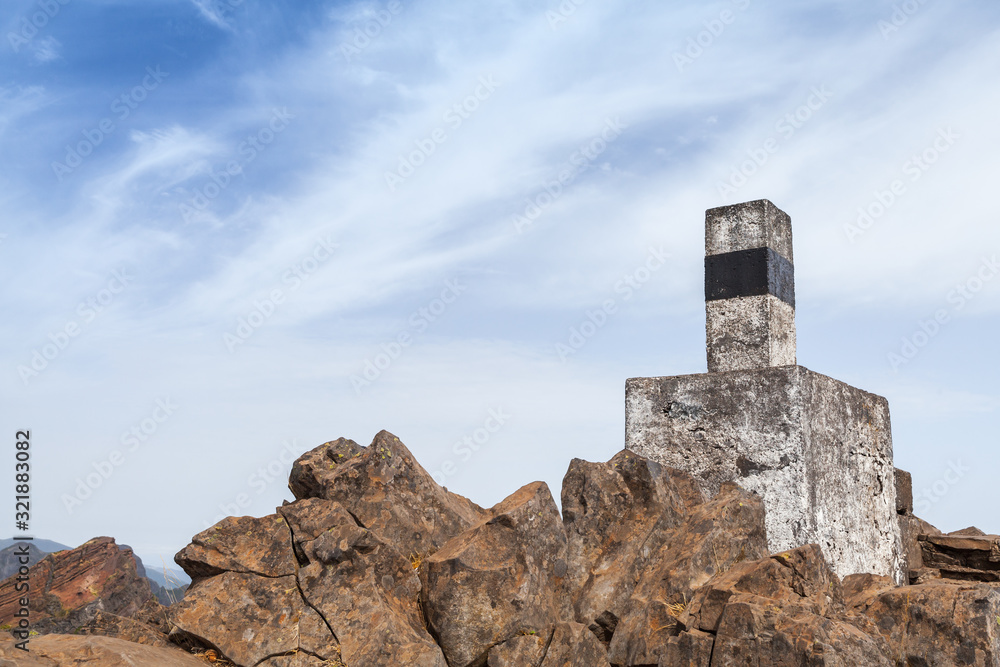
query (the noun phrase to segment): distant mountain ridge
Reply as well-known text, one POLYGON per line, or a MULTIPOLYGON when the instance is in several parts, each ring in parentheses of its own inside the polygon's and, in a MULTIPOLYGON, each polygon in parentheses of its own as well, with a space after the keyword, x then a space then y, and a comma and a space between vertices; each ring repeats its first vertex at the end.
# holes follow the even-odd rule
MULTIPOLYGON (((182 570, 161 566, 155 567, 147 567, 138 555, 134 555, 139 575, 150 581, 153 593, 162 604, 169 605, 182 598, 185 591, 191 580, 182 570)), ((28 566, 33 565, 50 553, 72 550, 72 548, 54 541, 43 539, 36 539, 29 541, 15 540, 10 538, 0 540, 0 582, 17 573, 20 564, 15 554, 19 544, 29 544, 30 561, 28 566)), ((119 549, 129 549, 127 545, 119 545, 119 549)))
MULTIPOLYGON (((36 548, 45 553, 53 553, 58 551, 69 550, 73 548, 63 544, 45 539, 37 538, 30 541, 36 548)), ((18 542, 22 542, 25 540, 16 540, 11 538, 0 539, 0 550, 3 550, 18 542)))
MULTIPOLYGON (((12 545, 4 549, 0 550, 0 582, 18 573, 19 568, 24 564, 21 560, 24 548, 12 545)), ((31 567, 45 557, 46 553, 39 549, 29 542, 27 547, 28 557, 27 567, 31 567)))

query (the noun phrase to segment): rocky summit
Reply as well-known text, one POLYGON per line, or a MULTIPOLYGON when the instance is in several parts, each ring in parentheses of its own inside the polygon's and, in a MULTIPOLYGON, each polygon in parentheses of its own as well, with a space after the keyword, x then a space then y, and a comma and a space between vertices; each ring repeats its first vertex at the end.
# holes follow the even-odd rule
MULTIPOLYGON (((895 504, 909 562, 910 585, 898 586, 891 577, 860 573, 838 578, 817 544, 769 554, 765 506, 761 498, 727 481, 709 498, 691 476, 624 450, 603 464, 573 459, 563 482, 560 511, 546 483, 530 483, 488 510, 436 484, 397 437, 383 430, 367 448, 345 439, 329 442, 298 458, 288 481, 295 498, 266 517, 230 517, 199 534, 174 558, 193 580, 182 601, 162 609, 137 579, 131 554, 106 537, 42 560, 31 572, 49 582, 35 608, 39 619, 30 662, 8 642, 0 642, 0 665, 177 665, 214 663, 244 667, 513 667, 948 666, 1000 667, 1000 538, 972 529, 948 537, 912 516, 912 503, 897 482, 895 504)), ((9 581, 0 586, 0 611, 9 616, 9 581)))

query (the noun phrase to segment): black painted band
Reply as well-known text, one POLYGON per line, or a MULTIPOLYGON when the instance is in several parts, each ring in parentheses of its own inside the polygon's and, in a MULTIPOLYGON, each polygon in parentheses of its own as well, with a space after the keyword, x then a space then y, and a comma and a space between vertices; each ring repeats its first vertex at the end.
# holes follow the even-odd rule
POLYGON ((795 308, 794 273, 794 265, 772 248, 758 248, 709 256, 705 260, 705 283, 706 301, 710 301, 770 294, 795 308))

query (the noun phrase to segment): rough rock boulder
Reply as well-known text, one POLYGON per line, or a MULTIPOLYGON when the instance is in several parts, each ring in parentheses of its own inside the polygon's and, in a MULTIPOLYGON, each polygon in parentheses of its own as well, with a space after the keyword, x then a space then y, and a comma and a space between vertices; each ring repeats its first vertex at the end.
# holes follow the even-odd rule
POLYGON ((344 662, 353 667, 373 667, 390 664, 405 664, 417 667, 446 667, 444 657, 425 626, 419 603, 420 584, 412 562, 372 531, 360 526, 342 506, 331 501, 312 499, 291 504, 280 509, 292 527, 296 549, 304 558, 297 575, 301 593, 308 605, 320 613, 339 643, 344 662))
POLYGON ((386 431, 378 433, 369 447, 363 448, 347 438, 328 443, 300 457, 293 465, 288 486, 297 499, 322 498, 340 503, 357 520, 358 524, 374 532, 405 555, 427 556, 441 548, 448 540, 471 527, 486 516, 486 511, 463 497, 449 492, 435 482, 397 437, 386 431))
POLYGON ((871 620, 874 630, 887 641, 889 655, 900 665, 955 665, 975 667, 1000 667, 1000 587, 974 582, 963 583, 943 581, 924 585, 907 586, 884 591, 864 607, 864 613, 871 620))
POLYGON ((572 615, 563 589, 567 571, 565 535, 556 505, 546 485, 537 481, 521 489, 493 508, 489 519, 453 539, 424 562, 420 569, 424 606, 430 628, 440 644, 451 667, 468 667, 484 664, 491 649, 497 644, 519 635, 551 634, 551 628, 572 615))
MULTIPOLYGON (((162 608, 154 597, 148 580, 139 573, 136 559, 131 549, 117 545, 111 537, 98 537, 76 548, 47 555, 30 569, 28 576, 33 583, 30 604, 32 630, 41 634, 73 633, 90 631, 113 635, 116 628, 128 628, 129 638, 143 640, 147 643, 164 643, 156 625, 162 621, 162 608)), ((0 624, 13 626, 21 595, 15 588, 17 581, 15 576, 0 584, 0 624)))
POLYGON ((438 486, 395 436, 381 431, 367 449, 345 439, 329 442, 303 455, 294 463, 289 485, 298 500, 279 508, 276 514, 261 518, 228 518, 198 535, 174 558, 194 580, 184 599, 169 610, 174 627, 170 638, 183 645, 215 649, 239 666, 308 667, 313 664, 348 664, 354 667, 405 664, 417 667, 446 667, 444 656, 427 629, 420 603, 420 583, 414 564, 487 514, 475 504, 438 486))
POLYGON ((662 654, 670 637, 677 632, 677 615, 687 600, 714 576, 743 561, 761 558, 767 554, 763 504, 757 496, 746 492, 735 485, 727 483, 723 485, 718 495, 703 504, 689 509, 682 524, 676 528, 654 554, 624 606, 624 610, 609 642, 609 653, 612 664, 656 664, 658 656, 662 654))
POLYGON ((1000 667, 1000 585, 973 581, 956 581, 943 576, 994 576, 996 540, 972 529, 948 536, 926 535, 912 541, 924 548, 922 573, 934 583, 899 587, 891 577, 854 573, 841 582, 816 544, 768 555, 763 499, 727 482, 709 499, 692 477, 624 450, 604 464, 573 460, 563 482, 561 516, 545 483, 530 483, 487 511, 437 485, 395 437, 382 431, 367 449, 343 438, 306 453, 296 463, 289 483, 298 499, 265 518, 230 518, 199 534, 175 558, 194 579, 184 600, 170 608, 173 640, 187 646, 214 649, 240 667, 407 666, 424 667, 835 667, 946 666, 1000 667))
POLYGON ((804 547, 756 561, 740 563, 716 577, 697 591, 678 621, 685 631, 670 641, 661 663, 665 665, 683 664, 728 665, 745 664, 746 656, 753 656, 755 665, 839 665, 891 666, 880 642, 846 621, 842 584, 825 561, 817 544, 804 547))

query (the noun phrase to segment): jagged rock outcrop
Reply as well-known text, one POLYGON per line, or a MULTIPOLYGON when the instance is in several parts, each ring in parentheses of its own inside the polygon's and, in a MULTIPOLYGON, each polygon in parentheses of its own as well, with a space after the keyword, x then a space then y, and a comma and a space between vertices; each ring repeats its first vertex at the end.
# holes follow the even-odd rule
POLYGON ((269 658, 302 652, 333 661, 339 654, 337 644, 320 616, 302 600, 294 576, 268 578, 247 574, 227 572, 195 586, 170 618, 175 625, 170 638, 182 645, 203 645, 223 651, 230 660, 242 665, 256 665, 269 658))
POLYGON ((919 539, 920 535, 940 535, 941 531, 913 514, 914 508, 912 486, 912 477, 910 473, 899 469, 895 469, 895 485, 897 520, 899 525, 902 545, 902 552, 909 583, 916 583, 921 576, 925 577, 921 545, 919 539))
POLYGON ((373 531, 405 555, 427 556, 441 548, 447 541, 485 518, 487 512, 466 498, 449 492, 437 484, 397 437, 383 430, 366 449, 344 438, 326 444, 304 455, 293 464, 288 485, 296 499, 322 498, 340 503, 364 527, 373 531))
POLYGON ((576 459, 571 462, 563 483, 562 494, 563 520, 568 539, 569 576, 567 585, 572 592, 576 620, 588 624, 596 623, 598 618, 617 619, 624 614, 626 604, 641 577, 675 530, 683 523, 688 510, 704 501, 696 485, 687 487, 688 501, 659 464, 623 451, 606 463, 592 463, 576 459))
POLYGON ((699 587, 709 582, 713 576, 744 560, 755 559, 767 554, 763 504, 757 496, 748 493, 733 484, 725 483, 716 497, 692 509, 686 519, 655 557, 652 564, 644 573, 630 598, 609 645, 610 661, 615 664, 656 664, 657 658, 664 650, 669 637, 677 632, 677 612, 699 587))
POLYGON ((450 541, 425 561, 420 569, 424 606, 429 626, 440 645, 451 667, 471 667, 484 664, 492 647, 521 634, 540 635, 571 615, 564 584, 568 568, 566 558, 566 539, 557 507, 546 485, 538 482, 524 487, 493 508, 488 519, 450 541))
MULTIPOLYGON (((111 537, 99 537, 91 540, 75 549, 47 555, 30 569, 29 576, 32 586, 29 606, 33 631, 43 634, 89 632, 112 635, 120 630, 125 631, 130 639, 147 643, 162 643, 163 639, 156 627, 164 621, 161 607, 154 597, 148 580, 139 573, 136 559, 131 549, 117 545, 111 537)), ((0 624, 13 626, 21 595, 16 589, 17 577, 0 582, 0 624)))
POLYGON ((563 518, 569 540, 571 596, 577 621, 586 624, 608 648, 612 664, 655 664, 669 637, 676 633, 676 616, 694 591, 714 574, 738 561, 757 559, 767 554, 763 506, 760 499, 728 483, 717 496, 707 503, 692 476, 665 467, 625 450, 604 464, 573 460, 563 484, 563 518))
POLYGON ((609 667, 604 647, 585 625, 574 623, 562 623, 543 633, 525 632, 490 649, 487 667, 609 667))
POLYGON ((425 627, 419 603, 420 584, 412 562, 374 532, 359 525, 351 514, 336 502, 311 499, 307 508, 296 503, 280 508, 292 527, 296 549, 304 558, 298 571, 298 580, 301 593, 308 605, 320 613, 340 646, 341 654, 346 665, 365 667, 396 663, 425 667, 445 667, 444 656, 425 627))
POLYGON ((238 665, 309 663, 310 659, 361 667, 398 663, 424 667, 447 667, 443 653, 427 628, 420 602, 421 585, 414 564, 487 515, 477 505, 438 486, 394 435, 381 431, 367 449, 345 438, 322 445, 296 460, 288 483, 297 499, 269 517, 228 519, 200 534, 175 559, 194 580, 184 600, 171 608, 172 638, 180 643, 214 648, 238 665))
POLYGON ((818 545, 808 546, 751 562, 738 563, 697 591, 677 623, 686 630, 669 641, 659 663, 666 665, 743 665, 747 656, 754 656, 755 665, 856 665, 892 667, 879 642, 847 621, 841 582, 828 566, 818 545))
POLYGON ((864 613, 872 622, 874 628, 888 643, 887 655, 901 665, 955 665, 981 667, 995 667, 1000 664, 1000 588, 986 584, 941 581, 936 583, 896 588, 882 592, 865 606, 864 613))
POLYGON ((980 534, 968 533, 964 534, 954 533, 947 535, 920 535, 918 541, 921 548, 922 562, 925 569, 936 570, 940 577, 955 580, 1000 583, 1000 536, 983 534, 978 530, 980 534))
MULTIPOLYGON (((901 656, 916 656, 934 641, 955 646, 936 649, 940 664, 996 665, 996 629, 982 621, 992 612, 997 589, 940 582, 940 589, 898 588, 890 578, 855 574, 840 582, 816 544, 769 556, 762 499, 728 483, 714 497, 705 499, 693 477, 624 451, 604 464, 573 460, 563 483, 561 518, 545 483, 530 484, 487 511, 435 484, 396 437, 383 431, 367 449, 342 438, 302 455, 293 468, 289 484, 298 499, 264 519, 229 519, 199 535, 176 558, 196 580, 187 598, 170 613, 177 625, 171 637, 215 648, 238 665, 310 664, 323 658, 352 667, 400 664, 442 667, 594 667, 774 665, 895 665, 901 656), (907 590, 918 594, 919 618, 903 603, 907 590), (982 611, 982 617, 945 611, 959 604, 982 611), (961 623, 975 628, 966 638, 961 623)), ((969 534, 931 542, 939 559, 945 547, 965 547, 963 566, 992 571, 987 537, 969 534)), ((912 516, 904 498, 900 518, 912 516)))
POLYGON ((175 556, 175 560, 194 581, 227 572, 236 572, 268 577, 290 576, 294 574, 295 562, 291 547, 291 534, 284 519, 276 514, 260 519, 249 517, 229 517, 192 538, 192 542, 175 556))
MULTIPOLYGON (((890 577, 856 573, 840 581, 816 544, 768 555, 762 499, 728 482, 711 498, 704 497, 693 477, 623 450, 605 464, 573 460, 563 482, 561 515, 545 483, 528 484, 487 511, 435 484, 396 437, 382 431, 367 448, 342 438, 306 453, 295 463, 289 484, 298 498, 265 517, 231 517, 196 535, 175 559, 194 580, 182 601, 166 609, 155 603, 130 551, 105 538, 43 559, 35 576, 47 582, 36 599, 42 629, 111 635, 134 642, 52 635, 34 640, 31 667, 74 663, 190 665, 189 657, 166 641, 200 652, 212 650, 221 664, 251 667, 661 667, 958 665, 1000 667, 1000 583, 995 581, 1000 540, 973 528, 949 535, 920 534, 919 585, 899 587, 890 577)), ((905 499, 899 517, 910 517, 905 499)))

